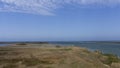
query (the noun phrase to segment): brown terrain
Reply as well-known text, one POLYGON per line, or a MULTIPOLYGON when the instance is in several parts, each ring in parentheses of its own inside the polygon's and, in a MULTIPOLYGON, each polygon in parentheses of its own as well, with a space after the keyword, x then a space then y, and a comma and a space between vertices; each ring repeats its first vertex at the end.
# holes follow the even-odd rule
POLYGON ((114 55, 108 54, 103 54, 100 52, 99 51, 91 52, 84 48, 77 47, 73 46, 68 46, 68 47, 56 45, 48 44, 13 44, 15 45, 7 46, 0 47, 0 68, 120 68, 120 61, 118 57, 114 55))

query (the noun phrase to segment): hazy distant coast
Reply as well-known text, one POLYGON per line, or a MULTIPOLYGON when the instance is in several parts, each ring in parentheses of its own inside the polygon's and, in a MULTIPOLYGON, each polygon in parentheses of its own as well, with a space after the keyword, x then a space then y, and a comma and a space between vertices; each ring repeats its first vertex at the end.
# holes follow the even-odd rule
POLYGON ((35 41, 36 42, 27 41, 23 42, 19 41, 20 42, 0 42, 0 44, 17 44, 21 43, 30 44, 47 44, 49 42, 41 42, 37 41, 39 42, 35 41))
POLYGON ((12 41, 14 42, 0 42, 0 44, 17 44, 21 43, 32 44, 42 44, 55 43, 64 43, 68 44, 69 43, 74 43, 72 42, 77 43, 112 43, 110 44, 114 43, 113 44, 117 43, 115 44, 120 44, 120 41, 44 41, 46 42, 40 41, 23 41, 25 42, 21 41, 16 41, 18 42, 12 41))
POLYGON ((22 42, 24 41, 20 41, 18 42, 0 42, 0 44, 17 44, 21 43, 32 44, 41 44, 54 43, 67 43, 65 44, 70 43, 74 43, 72 42, 77 43, 82 43, 80 42, 85 43, 104 43, 108 44, 106 43, 116 44, 120 44, 120 41, 44 41, 46 42, 38 41, 28 41, 22 42))

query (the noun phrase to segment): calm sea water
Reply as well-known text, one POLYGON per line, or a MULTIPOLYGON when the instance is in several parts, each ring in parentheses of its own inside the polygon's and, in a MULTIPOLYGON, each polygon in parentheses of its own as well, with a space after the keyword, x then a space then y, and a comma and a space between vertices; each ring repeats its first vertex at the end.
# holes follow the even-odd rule
POLYGON ((0 46, 7 46, 9 44, 0 44, 0 46))
POLYGON ((99 50, 103 52, 104 53, 114 54, 120 56, 120 43, 103 43, 89 42, 52 42, 52 44, 60 44, 66 46, 72 45, 77 46, 78 46, 82 47, 87 48, 92 51, 99 50))

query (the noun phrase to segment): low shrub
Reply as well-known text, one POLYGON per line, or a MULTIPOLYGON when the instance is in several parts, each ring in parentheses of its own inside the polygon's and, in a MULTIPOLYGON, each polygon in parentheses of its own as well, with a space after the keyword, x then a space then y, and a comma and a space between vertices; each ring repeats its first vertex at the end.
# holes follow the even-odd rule
POLYGON ((5 68, 15 68, 19 67, 15 64, 12 64, 10 63, 2 67, 5 68))
POLYGON ((120 62, 120 58, 117 57, 119 56, 112 54, 102 54, 107 57, 107 60, 102 63, 109 65, 110 65, 115 62, 116 63, 120 62))

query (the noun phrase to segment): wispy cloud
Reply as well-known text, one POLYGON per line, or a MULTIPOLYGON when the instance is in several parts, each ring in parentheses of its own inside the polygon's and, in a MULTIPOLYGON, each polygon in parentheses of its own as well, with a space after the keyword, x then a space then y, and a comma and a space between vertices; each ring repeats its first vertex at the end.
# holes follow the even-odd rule
POLYGON ((14 12, 29 13, 35 14, 48 15, 54 15, 53 11, 63 6, 63 5, 70 4, 76 4, 81 6, 92 5, 102 5, 107 6, 116 5, 120 4, 120 0, 0 0, 0 12, 14 12))

